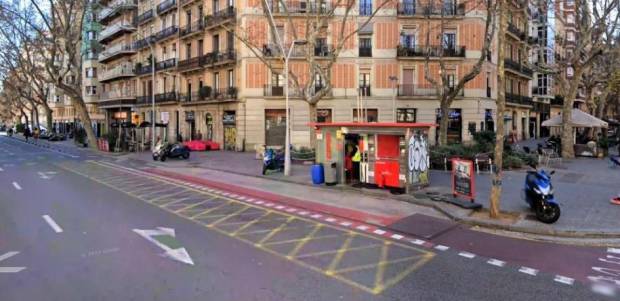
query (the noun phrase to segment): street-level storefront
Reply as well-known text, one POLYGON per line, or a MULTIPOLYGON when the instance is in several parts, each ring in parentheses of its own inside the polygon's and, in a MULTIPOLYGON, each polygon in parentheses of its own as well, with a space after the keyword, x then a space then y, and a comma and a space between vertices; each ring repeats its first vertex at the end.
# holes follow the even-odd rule
POLYGON ((437 125, 428 123, 371 123, 337 122, 335 123, 319 123, 313 124, 317 141, 316 162, 323 165, 326 176, 326 182, 352 184, 372 185, 385 188, 412 191, 429 184, 428 172, 429 168, 429 129, 437 125), (334 168, 336 173, 335 179, 328 180, 328 173, 334 173, 334 168))
POLYGON ((236 115, 236 111, 230 111, 228 110, 223 112, 222 118, 223 132, 224 132, 223 147, 224 150, 228 150, 235 151, 237 143, 237 132, 236 115))

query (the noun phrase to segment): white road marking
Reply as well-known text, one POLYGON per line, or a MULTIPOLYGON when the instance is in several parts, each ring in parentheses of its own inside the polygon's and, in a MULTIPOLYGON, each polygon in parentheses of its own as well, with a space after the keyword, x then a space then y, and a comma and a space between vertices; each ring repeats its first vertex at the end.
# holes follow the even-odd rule
POLYGON ((556 275, 554 279, 554 281, 565 284, 569 285, 573 285, 575 279, 559 275, 556 275))
POLYGON ((425 241, 417 239, 414 240, 410 242, 416 245, 422 245, 426 242, 425 241))
POLYGON ((325 221, 330 222, 334 222, 337 220, 335 219, 330 217, 330 218, 325 219, 325 221))
POLYGON ((472 253, 466 252, 461 252, 457 254, 462 257, 464 257, 470 259, 471 259, 475 257, 476 257, 476 255, 472 253))
POLYGON ((285 206, 279 205, 275 207, 276 209, 281 210, 285 208, 285 206))
POLYGON ((298 214, 304 216, 309 214, 309 212, 305 211, 301 211, 299 212, 298 213, 298 214))
MULTIPOLYGON (((25 269, 25 267, 0 267, 0 273, 16 273, 21 271, 25 269)), ((20 253, 17 251, 10 251, 12 252, 8 252, 2 255, 0 255, 0 261, 2 261, 18 254, 20 253)))
POLYGON ((5 170, 0 167, 0 172, 4 171, 5 170))
POLYGON ((442 251, 445 251, 449 249, 449 247, 447 246, 442 245, 438 245, 434 247, 436 248, 435 249, 442 251))
POLYGON ((21 186, 16 182, 14 182, 12 183, 15 188, 15 189, 20 190, 22 190, 21 186))
POLYGON ((607 251, 609 253, 611 253, 620 254, 620 248, 608 248, 607 251))
POLYGON ((358 226, 357 225, 356 229, 364 231, 368 229, 368 226, 362 225, 358 226))
POLYGON ((321 218, 323 216, 320 214, 315 214, 311 216, 312 218, 317 219, 321 218))
POLYGON ((538 270, 532 268, 526 267, 521 267, 519 270, 519 272, 527 274, 534 276, 536 276, 538 274, 538 270))
POLYGON ((394 234, 390 237, 393 239, 399 240, 403 238, 405 237, 403 236, 398 234, 394 234))
POLYGON ((387 232, 379 229, 376 230, 372 232, 379 235, 382 235, 386 233, 387 232))
POLYGON ((597 284, 593 284, 591 288, 593 292, 607 296, 611 297, 615 296, 616 292, 616 289, 612 286, 607 284, 595 283, 597 284))
POLYGON ((17 251, 11 251, 9 252, 8 252, 2 255, 0 255, 0 261, 2 261, 18 254, 20 253, 17 251))
POLYGON ((505 266, 506 262, 500 260, 494 259, 489 259, 487 262, 488 264, 496 266, 501 267, 505 266))
POLYGON ((56 233, 60 233, 64 231, 63 230, 49 215, 42 215, 43 218, 56 233))

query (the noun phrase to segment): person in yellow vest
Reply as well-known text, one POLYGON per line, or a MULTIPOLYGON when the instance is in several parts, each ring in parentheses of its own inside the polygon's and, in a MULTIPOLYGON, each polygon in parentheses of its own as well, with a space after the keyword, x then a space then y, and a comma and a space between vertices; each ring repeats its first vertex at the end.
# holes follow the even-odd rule
POLYGON ((356 144, 355 148, 354 153, 352 157, 353 169, 353 182, 359 182, 360 180, 360 171, 361 153, 358 146, 356 144))

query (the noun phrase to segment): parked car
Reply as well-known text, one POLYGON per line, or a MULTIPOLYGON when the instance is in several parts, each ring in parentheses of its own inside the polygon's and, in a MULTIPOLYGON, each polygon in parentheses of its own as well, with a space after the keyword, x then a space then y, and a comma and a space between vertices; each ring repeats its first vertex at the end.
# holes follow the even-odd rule
POLYGON ((49 141, 63 141, 67 139, 65 135, 60 133, 52 133, 49 137, 49 141))

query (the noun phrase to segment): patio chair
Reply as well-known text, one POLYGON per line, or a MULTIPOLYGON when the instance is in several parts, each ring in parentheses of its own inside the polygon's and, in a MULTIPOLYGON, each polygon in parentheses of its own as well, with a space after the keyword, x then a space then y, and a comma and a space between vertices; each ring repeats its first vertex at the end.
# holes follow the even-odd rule
POLYGON ((480 174, 480 168, 481 166, 486 167, 489 172, 491 171, 492 161, 491 157, 489 153, 479 153, 474 157, 476 168, 476 173, 480 174))
POLYGON ((543 152, 543 164, 547 166, 548 167, 555 163, 562 163, 562 159, 556 151, 552 149, 544 149, 543 152))

